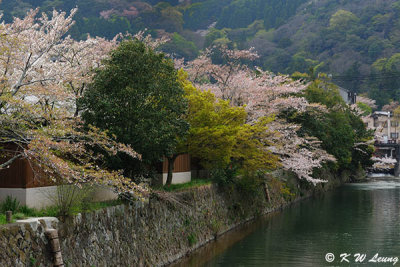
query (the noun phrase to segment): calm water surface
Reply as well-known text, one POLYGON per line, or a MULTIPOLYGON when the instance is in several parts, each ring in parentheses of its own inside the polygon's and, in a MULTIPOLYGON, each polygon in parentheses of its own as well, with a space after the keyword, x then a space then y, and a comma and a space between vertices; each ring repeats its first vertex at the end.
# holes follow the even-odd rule
MULTIPOLYGON (((303 201, 288 208, 282 212, 269 215, 255 223, 247 225, 241 229, 228 234, 211 244, 204 247, 190 257, 180 262, 174 266, 350 266, 357 266, 354 257, 355 253, 367 254, 362 266, 393 266, 393 262, 380 264, 368 262, 378 252, 380 257, 400 257, 400 178, 370 178, 366 183, 346 185, 328 194, 303 201), (327 263, 324 256, 328 253, 333 253, 335 257, 334 263, 327 263), (350 262, 340 263, 342 253, 353 254, 347 258, 350 262)), ((394 266, 400 266, 399 262, 394 266)))

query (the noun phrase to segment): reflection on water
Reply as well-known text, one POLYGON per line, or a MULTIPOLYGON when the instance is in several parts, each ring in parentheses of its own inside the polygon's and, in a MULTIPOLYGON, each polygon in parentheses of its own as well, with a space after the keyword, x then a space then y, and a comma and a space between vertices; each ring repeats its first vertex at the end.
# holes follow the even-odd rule
POLYGON ((355 187, 359 190, 367 190, 388 189, 394 189, 400 187, 400 178, 394 177, 370 177, 366 182, 360 183, 349 184, 345 186, 351 186, 355 187))
MULTIPOLYGON (((366 182, 346 185, 333 192, 298 203, 286 209, 282 212, 270 215, 237 231, 230 233, 200 250, 187 259, 175 265, 178 266, 341 266, 339 254, 346 253, 353 254, 350 258, 353 267, 355 265, 353 255, 359 253, 367 255, 367 260, 371 258, 378 252, 379 256, 390 257, 400 257, 400 179, 391 177, 373 177, 366 182), (336 260, 329 265, 325 260, 325 256, 328 252, 336 255, 336 260)), ((386 267, 394 263, 385 263, 386 267)))

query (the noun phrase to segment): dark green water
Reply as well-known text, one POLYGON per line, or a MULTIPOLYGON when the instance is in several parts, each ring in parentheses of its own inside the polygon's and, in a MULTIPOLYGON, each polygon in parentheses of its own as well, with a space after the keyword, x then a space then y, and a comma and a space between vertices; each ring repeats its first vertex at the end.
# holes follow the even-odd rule
MULTIPOLYGON (((392 266, 400 255, 400 179, 386 178, 374 178, 365 183, 347 185, 327 194, 300 202, 278 213, 272 214, 254 223, 247 225, 241 229, 228 234, 219 240, 208 245, 180 263, 176 266, 358 266, 392 266), (378 257, 386 257, 386 263, 369 262, 378 252, 378 257), (363 263, 356 263, 354 253, 366 254, 363 263), (326 253, 334 253, 335 259, 331 264, 325 260, 326 253), (340 262, 342 253, 352 254, 346 258, 349 262, 340 262)), ((394 266, 400 266, 399 262, 394 266)))

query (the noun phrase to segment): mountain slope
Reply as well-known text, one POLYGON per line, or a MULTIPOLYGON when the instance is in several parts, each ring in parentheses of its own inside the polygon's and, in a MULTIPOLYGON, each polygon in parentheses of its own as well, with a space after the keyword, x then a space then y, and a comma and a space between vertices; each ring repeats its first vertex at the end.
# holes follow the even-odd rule
POLYGON ((335 82, 357 93, 367 92, 371 96, 376 98, 381 105, 400 96, 399 74, 400 70, 400 28, 400 1, 390 0, 203 0, 138 1, 122 0, 3 0, 0 6, 4 11, 4 19, 9 22, 13 16, 22 16, 30 8, 41 7, 41 11, 50 12, 53 8, 65 10, 78 6, 79 10, 76 16, 76 25, 71 31, 73 38, 82 39, 88 34, 104 36, 110 38, 119 32, 136 32, 146 28, 156 35, 169 34, 172 41, 163 48, 168 52, 190 59, 195 58, 201 49, 214 44, 226 44, 232 47, 242 48, 255 47, 261 57, 256 64, 272 71, 291 74, 296 71, 309 72, 312 67, 313 73, 324 72, 332 74, 335 82), (206 30, 211 25, 215 27, 206 30))

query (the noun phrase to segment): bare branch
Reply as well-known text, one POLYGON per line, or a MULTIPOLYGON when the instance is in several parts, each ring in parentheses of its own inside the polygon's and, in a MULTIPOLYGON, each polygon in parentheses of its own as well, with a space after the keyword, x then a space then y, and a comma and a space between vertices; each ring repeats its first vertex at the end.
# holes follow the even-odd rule
POLYGON ((0 170, 5 168, 12 164, 15 160, 22 157, 22 154, 18 154, 16 155, 4 163, 2 164, 0 164, 0 170))

